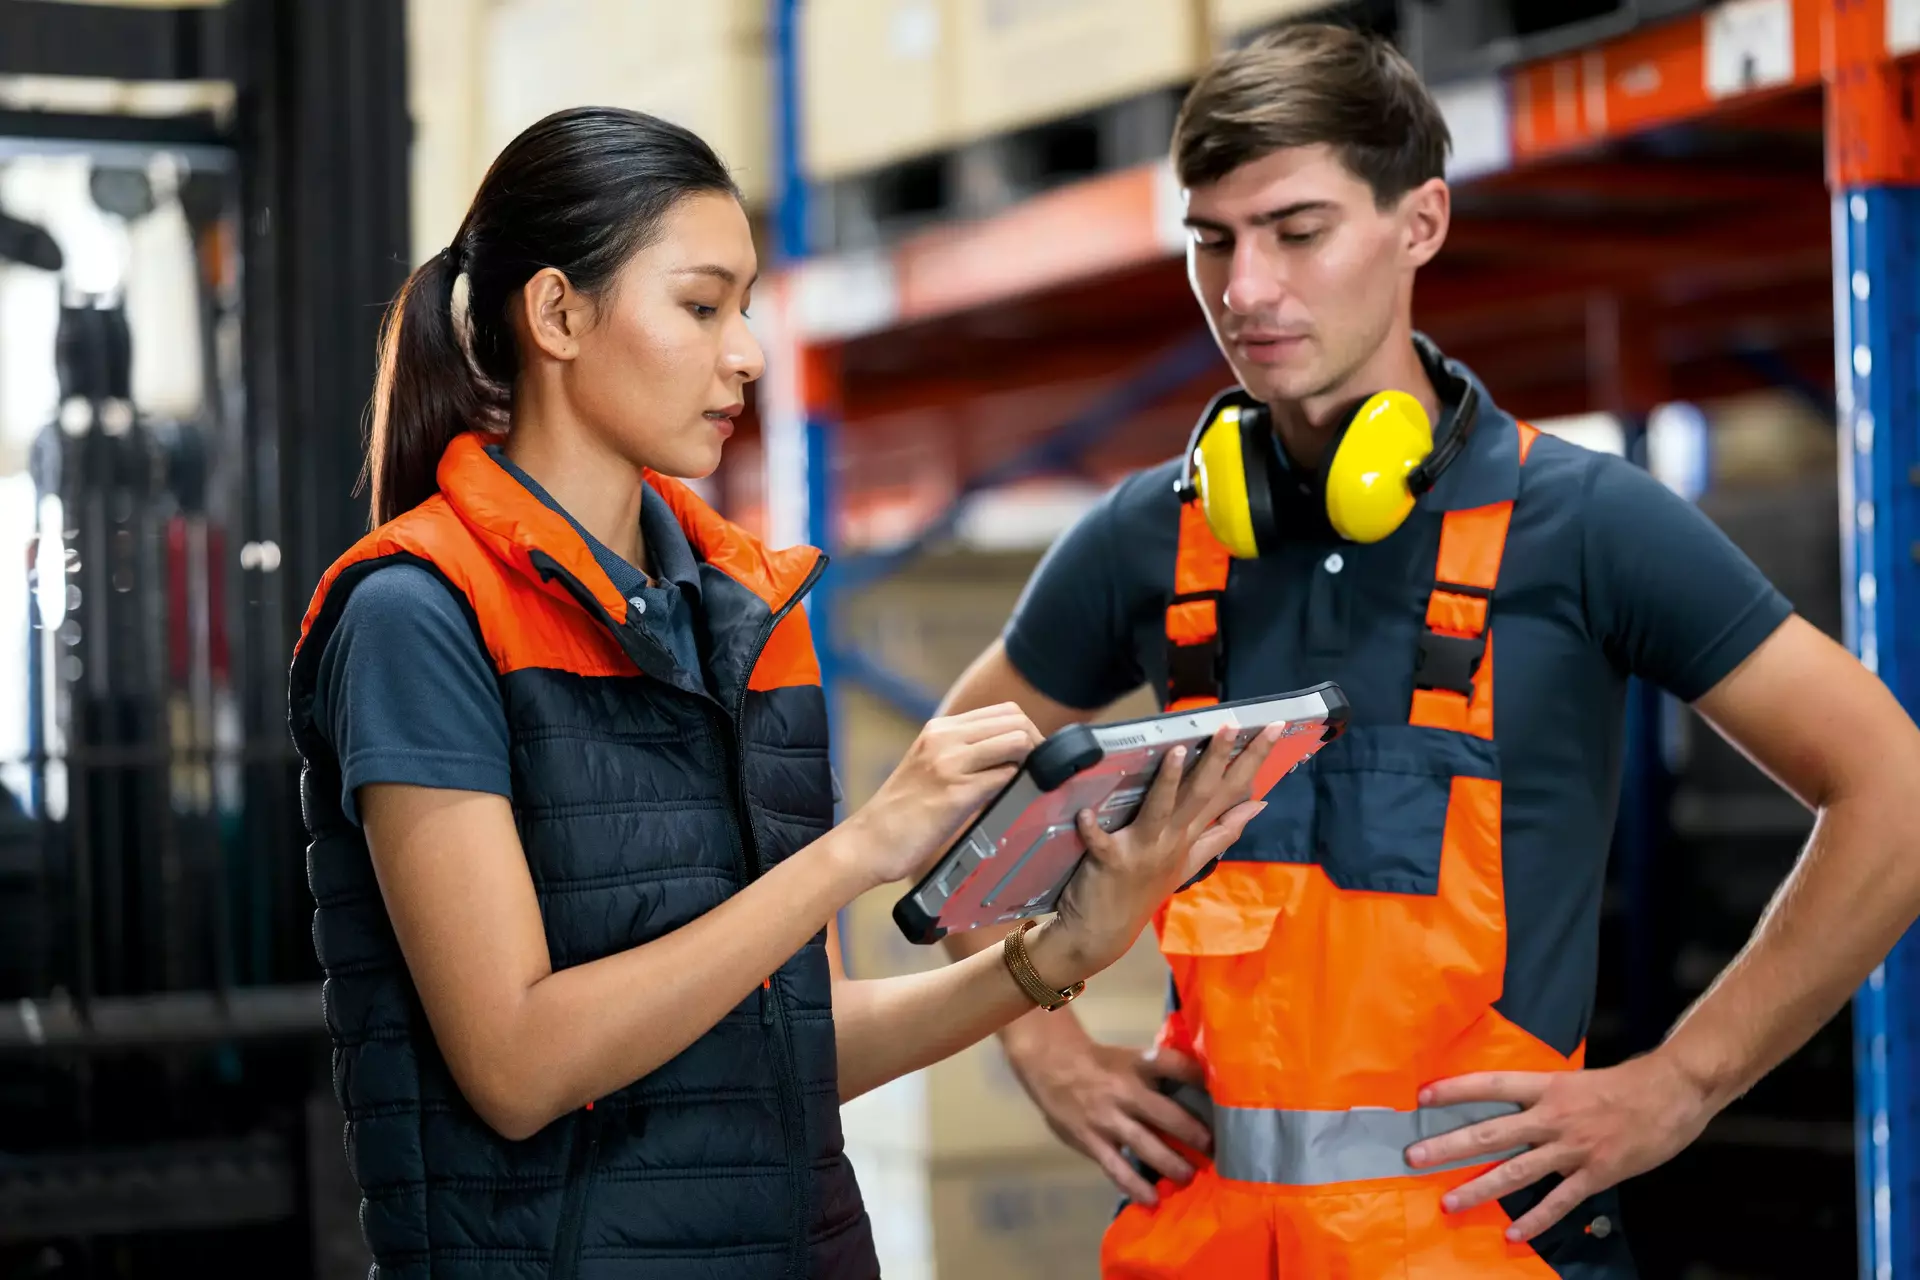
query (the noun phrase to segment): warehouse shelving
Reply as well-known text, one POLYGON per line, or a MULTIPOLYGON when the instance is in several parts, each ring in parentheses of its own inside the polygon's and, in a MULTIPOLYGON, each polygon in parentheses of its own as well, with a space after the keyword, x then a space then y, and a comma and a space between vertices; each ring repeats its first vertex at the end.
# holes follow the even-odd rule
MULTIPOLYGON (((1785 384, 1838 414, 1847 640, 1911 710, 1920 710, 1920 128, 1911 116, 1920 85, 1920 0, 1734 0, 1568 53, 1436 88, 1455 134, 1455 221, 1445 253, 1422 275, 1416 321, 1480 372, 1506 405, 1533 418, 1595 410, 1642 416, 1657 405, 1785 384)), ((922 717, 934 695, 838 640, 833 623, 835 598, 882 576, 954 528, 962 501, 1025 476, 1080 472, 1098 482, 1171 453, 1206 391, 1227 380, 1183 280, 1177 191, 1164 162, 1119 169, 1049 190, 986 218, 935 225, 875 250, 811 257, 796 111, 795 0, 776 0, 783 119, 775 369, 765 412, 767 522, 776 540, 807 539, 840 554, 811 604, 830 698, 844 680, 922 717), (955 473, 918 503, 920 529, 887 548, 848 547, 842 535, 872 496, 845 464, 913 423, 938 420, 960 438, 955 473), (1012 425, 981 448, 956 405, 991 397, 1012 425), (1075 388, 1079 413, 1057 407, 1060 386, 1075 388)), ((1920 941, 1907 939, 1855 999, 1860 1268, 1872 1280, 1920 1276, 1920 941)))

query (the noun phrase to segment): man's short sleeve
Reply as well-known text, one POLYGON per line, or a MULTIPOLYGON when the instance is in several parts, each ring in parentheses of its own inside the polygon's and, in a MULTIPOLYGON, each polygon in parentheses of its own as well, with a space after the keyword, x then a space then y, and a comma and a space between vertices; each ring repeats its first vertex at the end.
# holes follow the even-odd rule
POLYGON ((1129 551, 1116 545, 1114 510, 1131 480, 1105 496, 1051 546, 1026 585, 1002 638, 1011 664, 1040 694, 1079 711, 1101 709, 1136 689, 1144 678, 1132 645, 1121 597, 1119 556, 1129 551))
POLYGON ((1695 702, 1742 662, 1792 614, 1792 604, 1702 511, 1638 467, 1617 457, 1601 457, 1590 472, 1583 505, 1583 572, 1589 622, 1616 667, 1652 682, 1685 702, 1695 702))
POLYGON ((496 675, 465 612, 448 587, 432 573, 411 564, 376 569, 355 587, 320 658, 313 715, 318 732, 332 747, 342 766, 342 807, 349 820, 358 824, 355 790, 370 783, 393 783, 511 795, 508 727, 496 675))

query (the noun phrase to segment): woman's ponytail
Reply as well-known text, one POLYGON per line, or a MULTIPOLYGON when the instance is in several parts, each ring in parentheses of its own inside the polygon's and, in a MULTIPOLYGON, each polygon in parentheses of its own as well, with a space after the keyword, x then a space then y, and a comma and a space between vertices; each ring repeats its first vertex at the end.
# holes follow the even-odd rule
POLYGON ((484 423, 492 398, 466 356, 455 325, 452 308, 454 287, 461 271, 450 248, 435 255, 414 271, 387 312, 381 335, 367 460, 372 522, 376 527, 415 507, 438 490, 436 472, 442 453, 456 436, 484 423))
POLYGON ((388 311, 381 334, 367 465, 375 526, 411 510, 437 491, 437 465, 446 447, 467 429, 507 429, 520 359, 508 311, 528 280, 545 267, 563 271, 576 291, 596 299, 609 288, 622 264, 657 233, 666 214, 683 198, 702 191, 740 195, 724 164, 706 143, 681 126, 631 110, 587 106, 556 112, 528 127, 501 151, 481 183, 451 248, 433 256, 413 273, 388 311), (467 280, 462 323, 457 325, 453 305, 456 280, 467 280))

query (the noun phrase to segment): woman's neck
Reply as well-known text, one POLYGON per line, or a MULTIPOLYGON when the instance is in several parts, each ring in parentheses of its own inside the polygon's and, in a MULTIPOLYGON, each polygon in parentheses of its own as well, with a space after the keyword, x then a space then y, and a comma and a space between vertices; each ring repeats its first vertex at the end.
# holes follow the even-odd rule
POLYGON ((546 424, 522 415, 517 409, 504 446, 505 455, 529 475, 592 536, 631 565, 645 573, 645 554, 639 518, 645 480, 641 472, 626 460, 590 443, 584 431, 551 430, 546 424))

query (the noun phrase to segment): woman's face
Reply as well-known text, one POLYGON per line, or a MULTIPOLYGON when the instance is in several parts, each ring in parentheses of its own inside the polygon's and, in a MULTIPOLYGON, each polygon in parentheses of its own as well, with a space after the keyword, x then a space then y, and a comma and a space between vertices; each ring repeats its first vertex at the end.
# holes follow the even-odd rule
POLYGON ((744 387, 763 373, 764 357, 745 320, 758 265, 748 222, 737 200, 719 192, 684 197, 665 217, 652 242, 621 267, 579 338, 578 356, 566 366, 569 397, 582 420, 621 457, 674 478, 699 478, 713 473, 744 404, 744 387))

